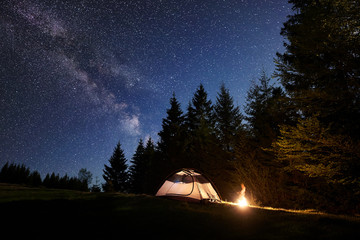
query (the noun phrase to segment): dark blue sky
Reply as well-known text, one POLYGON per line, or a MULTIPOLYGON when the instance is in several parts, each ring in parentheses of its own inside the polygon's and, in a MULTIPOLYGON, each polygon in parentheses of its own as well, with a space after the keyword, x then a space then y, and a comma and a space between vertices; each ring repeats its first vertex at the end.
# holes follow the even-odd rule
POLYGON ((221 83, 225 83, 239 106, 243 106, 247 92, 252 80, 257 79, 263 68, 269 75, 273 74, 275 53, 283 50, 280 30, 287 15, 291 14, 291 7, 286 0, 198 1, 194 0, 84 1, 26 1, 4 0, 0 6, 0 111, 0 167, 7 161, 21 163, 44 175, 49 172, 76 175, 80 168, 86 168, 101 179, 103 165, 108 162, 116 143, 120 141, 128 159, 132 157, 139 139, 151 137, 156 140, 173 91, 185 109, 198 86, 202 82, 213 103, 221 83))

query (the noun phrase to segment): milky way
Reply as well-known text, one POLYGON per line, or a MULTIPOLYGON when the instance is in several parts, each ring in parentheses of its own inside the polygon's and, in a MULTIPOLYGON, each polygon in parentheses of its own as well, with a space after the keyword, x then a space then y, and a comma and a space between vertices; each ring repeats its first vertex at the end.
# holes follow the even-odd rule
POLYGON ((0 119, 0 166, 7 161, 26 164, 33 170, 38 170, 43 174, 54 171, 63 174, 75 175, 81 167, 87 168, 99 177, 103 164, 107 162, 117 141, 121 142, 127 157, 131 158, 139 138, 156 138, 161 126, 161 120, 165 115, 172 92, 175 92, 184 109, 199 84, 203 83, 213 101, 222 82, 226 84, 238 105, 242 106, 250 83, 264 69, 270 76, 274 68, 273 59, 277 51, 282 51, 282 39, 279 33, 283 23, 291 12, 291 6, 285 1, 184 1, 151 0, 147 1, 9 1, 3 1, 0 7, 0 80, 1 84, 0 97, 1 114, 0 119))

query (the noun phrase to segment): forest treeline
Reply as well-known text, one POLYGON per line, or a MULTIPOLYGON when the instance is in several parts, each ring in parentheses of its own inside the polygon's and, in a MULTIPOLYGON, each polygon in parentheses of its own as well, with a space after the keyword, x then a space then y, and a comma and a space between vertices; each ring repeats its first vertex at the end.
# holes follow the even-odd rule
POLYGON ((167 175, 178 168, 195 168, 203 172, 213 180, 224 199, 233 200, 237 197, 241 182, 247 185, 247 197, 259 204, 292 208, 312 208, 335 212, 360 213, 360 29, 359 25, 360 13, 360 2, 349 0, 289 0, 293 5, 294 14, 289 16, 280 33, 285 39, 285 53, 278 53, 275 60, 276 69, 271 79, 263 72, 258 80, 249 89, 242 112, 234 103, 233 98, 226 86, 222 85, 214 102, 209 99, 203 85, 197 88, 184 112, 174 93, 164 119, 157 144, 150 139, 145 144, 141 138, 129 166, 119 143, 104 170, 104 190, 154 194, 167 175))
MULTIPOLYGON (((90 184, 92 180, 92 174, 84 168, 80 169, 77 177, 70 177, 66 174, 61 177, 57 174, 53 173, 47 174, 43 180, 42 179, 38 171, 32 171, 27 167, 23 164, 7 163, 0 169, 0 182, 4 183, 21 184, 32 187, 42 187, 60 189, 66 189, 84 191, 89 191, 90 189, 90 184)), ((100 191, 100 188, 95 185, 91 189, 93 191, 100 191)))

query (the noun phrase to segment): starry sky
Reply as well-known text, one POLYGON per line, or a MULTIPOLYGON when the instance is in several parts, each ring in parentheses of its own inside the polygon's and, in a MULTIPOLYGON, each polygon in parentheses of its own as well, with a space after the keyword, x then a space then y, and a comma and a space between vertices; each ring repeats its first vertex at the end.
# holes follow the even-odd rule
POLYGON ((175 93, 184 110, 201 82, 204 86, 213 103, 222 83, 229 89, 237 105, 243 106, 247 91, 253 80, 258 78, 261 71, 265 70, 269 76, 273 73, 275 53, 284 51, 280 28, 292 11, 286 0, 96 0, 92 1, 54 0, 2 0, 0 7, 0 167, 6 162, 23 163, 32 170, 38 170, 43 177, 50 172, 76 176, 80 168, 86 168, 101 180, 103 165, 107 164, 117 142, 121 141, 126 157, 130 160, 140 138, 157 140, 162 118, 166 117, 170 97, 175 93))

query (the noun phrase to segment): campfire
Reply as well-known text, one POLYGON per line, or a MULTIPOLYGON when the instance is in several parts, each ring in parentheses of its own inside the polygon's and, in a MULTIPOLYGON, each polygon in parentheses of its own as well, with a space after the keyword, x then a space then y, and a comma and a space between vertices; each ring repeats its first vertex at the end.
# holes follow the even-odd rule
POLYGON ((247 200, 245 196, 246 188, 244 184, 241 184, 241 187, 240 196, 237 202, 237 205, 240 207, 247 207, 249 205, 247 200))
POLYGON ((245 207, 249 206, 247 199, 244 197, 243 197, 239 198, 239 200, 237 201, 237 205, 240 207, 245 207))

